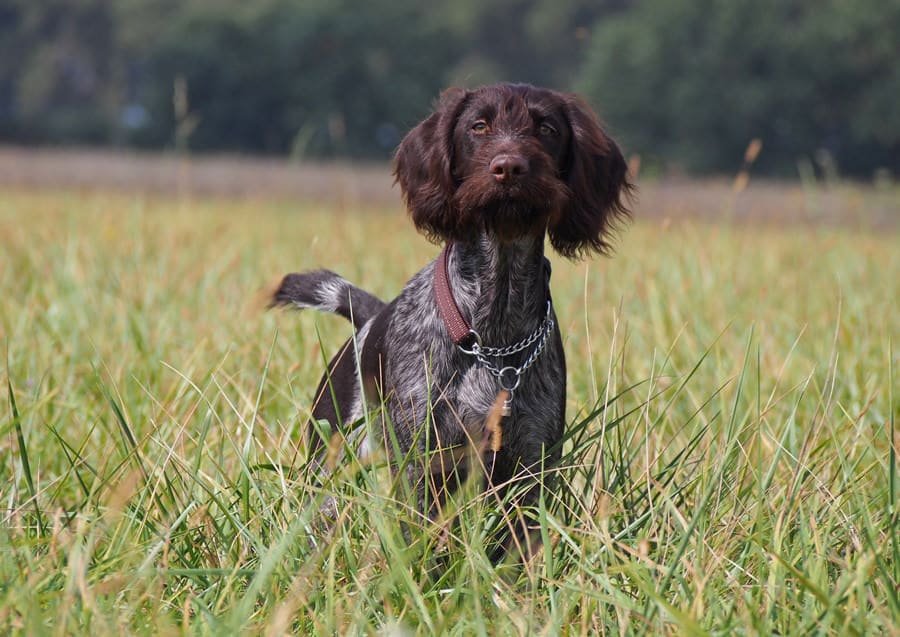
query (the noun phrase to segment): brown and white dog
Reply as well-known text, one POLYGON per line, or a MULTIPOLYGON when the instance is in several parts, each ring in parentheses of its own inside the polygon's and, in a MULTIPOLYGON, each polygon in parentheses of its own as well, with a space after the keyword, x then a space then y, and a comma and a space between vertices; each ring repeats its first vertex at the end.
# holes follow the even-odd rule
MULTIPOLYGON (((514 481, 525 479, 533 485, 513 506, 531 503, 548 468, 559 458, 565 420, 566 377, 564 351, 549 291, 550 266, 544 256, 545 236, 556 251, 569 259, 608 251, 611 227, 629 214, 623 202, 631 188, 623 155, 581 98, 524 84, 500 84, 471 90, 452 89, 444 92, 435 111, 405 136, 395 156, 395 174, 414 224, 431 239, 446 244, 440 256, 411 278, 396 298, 387 304, 327 270, 285 276, 271 304, 333 311, 351 320, 357 331, 331 362, 317 392, 311 418, 355 438, 361 454, 392 440, 402 455, 419 455, 423 461, 409 464, 422 512, 434 514, 440 505, 442 490, 464 478, 470 466, 433 462, 433 451, 467 447, 475 439, 489 485, 501 492, 514 481), (488 415, 501 390, 505 390, 501 437, 479 447, 488 415), (361 419, 369 406, 382 407, 380 431, 367 433, 361 419)), ((313 450, 321 444, 311 425, 313 450)))

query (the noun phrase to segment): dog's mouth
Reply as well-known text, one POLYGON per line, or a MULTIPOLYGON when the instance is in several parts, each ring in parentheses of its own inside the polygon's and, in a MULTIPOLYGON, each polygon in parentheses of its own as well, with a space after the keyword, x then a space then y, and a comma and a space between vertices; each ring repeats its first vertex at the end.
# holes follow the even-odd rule
POLYGON ((461 182, 454 196, 454 201, 464 224, 472 228, 479 227, 494 231, 499 237, 510 239, 533 234, 546 227, 548 221, 558 215, 563 208, 570 195, 569 187, 557 177, 542 171, 531 172, 517 179, 500 181, 487 171, 468 177, 461 182))
POLYGON ((528 182, 528 177, 512 182, 495 182, 493 189, 497 198, 513 201, 525 199, 530 199, 532 194, 528 182))

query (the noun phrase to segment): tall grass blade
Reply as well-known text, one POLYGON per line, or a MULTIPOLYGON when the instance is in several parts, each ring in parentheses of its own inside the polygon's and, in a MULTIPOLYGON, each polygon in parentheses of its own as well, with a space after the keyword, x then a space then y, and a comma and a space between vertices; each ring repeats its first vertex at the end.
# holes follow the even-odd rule
POLYGON ((44 521, 37 500, 37 493, 35 489, 26 445, 19 412, 16 404, 14 392, 9 376, 7 379, 8 395, 8 402, 11 410, 13 425, 16 433, 19 455, 30 499, 34 509, 36 523, 41 537, 46 533, 44 521))

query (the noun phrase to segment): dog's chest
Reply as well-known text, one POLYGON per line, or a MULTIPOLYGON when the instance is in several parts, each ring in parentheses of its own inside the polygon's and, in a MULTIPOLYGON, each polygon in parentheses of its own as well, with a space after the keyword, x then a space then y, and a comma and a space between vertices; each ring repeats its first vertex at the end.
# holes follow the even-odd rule
POLYGON ((487 369, 477 365, 473 365, 464 371, 456 387, 452 400, 455 404, 454 409, 462 424, 468 428, 483 423, 500 390, 497 380, 487 369))
MULTIPOLYGON (((453 410, 461 423, 468 429, 479 428, 483 425, 499 394, 501 387, 497 378, 481 365, 473 365, 463 372, 450 398, 453 405, 453 410)), ((529 422, 533 420, 546 420, 553 421, 563 418, 557 411, 562 402, 555 385, 546 386, 542 383, 529 382, 534 379, 523 376, 520 386, 510 396, 510 407, 512 420, 518 422, 529 422)))

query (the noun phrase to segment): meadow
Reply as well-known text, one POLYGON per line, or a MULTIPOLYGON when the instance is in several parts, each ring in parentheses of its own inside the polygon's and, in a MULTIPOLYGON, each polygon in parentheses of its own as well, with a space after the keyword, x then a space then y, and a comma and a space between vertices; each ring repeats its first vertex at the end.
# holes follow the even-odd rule
POLYGON ((541 634, 596 635, 645 634, 900 634, 898 506, 900 279, 900 190, 847 185, 753 186, 743 192, 688 183, 675 187, 647 184, 613 256, 573 264, 553 256, 553 292, 568 361, 568 437, 557 488, 538 505, 545 547, 529 564, 490 564, 484 545, 497 521, 497 502, 467 485, 457 505, 456 522, 421 520, 382 463, 346 462, 321 485, 312 477, 301 433, 324 360, 350 333, 349 325, 336 317, 264 310, 263 291, 285 272, 325 266, 386 298, 439 250, 417 235, 391 197, 338 197, 185 195, 106 189, 5 186, 0 191, 0 372, 7 406, 0 413, 0 631, 4 634, 541 634), (327 524, 317 512, 326 498, 334 498, 338 515, 327 524))

